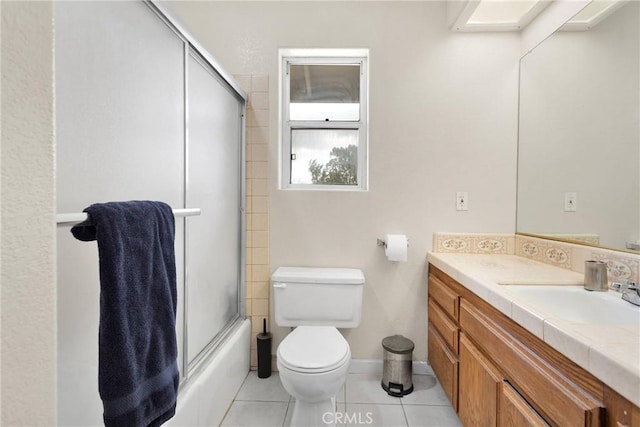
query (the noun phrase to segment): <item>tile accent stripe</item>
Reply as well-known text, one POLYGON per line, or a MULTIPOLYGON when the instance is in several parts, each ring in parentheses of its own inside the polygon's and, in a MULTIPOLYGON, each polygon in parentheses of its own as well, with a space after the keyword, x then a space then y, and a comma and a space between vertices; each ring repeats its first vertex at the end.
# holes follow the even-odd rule
POLYGON ((584 262, 588 260, 600 260, 608 263, 608 277, 610 282, 622 279, 640 281, 640 255, 599 248, 529 236, 493 233, 460 233, 436 232, 433 236, 433 253, 499 254, 512 254, 581 273, 584 273, 584 262))

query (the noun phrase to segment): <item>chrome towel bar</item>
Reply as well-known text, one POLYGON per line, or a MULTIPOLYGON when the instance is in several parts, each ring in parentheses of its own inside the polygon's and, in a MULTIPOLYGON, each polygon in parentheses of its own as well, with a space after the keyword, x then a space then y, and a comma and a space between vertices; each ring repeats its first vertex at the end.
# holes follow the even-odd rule
MULTIPOLYGON (((83 212, 78 213, 65 213, 56 215, 56 223, 59 225, 74 225, 82 222, 88 220, 88 214, 83 212)), ((202 213, 200 208, 187 208, 185 209, 174 209, 172 210, 175 217, 198 216, 202 213)))

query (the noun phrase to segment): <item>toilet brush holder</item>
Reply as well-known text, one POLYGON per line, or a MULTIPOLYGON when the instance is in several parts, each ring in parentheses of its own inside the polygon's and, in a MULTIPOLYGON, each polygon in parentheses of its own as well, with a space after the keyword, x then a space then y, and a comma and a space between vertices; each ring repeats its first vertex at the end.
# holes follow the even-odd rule
POLYGON ((258 375, 259 378, 267 378, 271 376, 272 367, 271 358, 272 334, 267 332, 266 323, 266 319, 263 319, 263 331, 257 335, 257 353, 258 375))

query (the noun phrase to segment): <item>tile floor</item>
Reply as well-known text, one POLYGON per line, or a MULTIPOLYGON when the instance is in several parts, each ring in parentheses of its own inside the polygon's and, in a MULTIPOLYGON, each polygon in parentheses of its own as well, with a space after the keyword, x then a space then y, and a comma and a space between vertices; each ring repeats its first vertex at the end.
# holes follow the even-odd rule
MULTIPOLYGON (((352 425, 395 427, 399 426, 410 427, 425 426, 444 427, 461 425, 435 376, 431 375, 413 375, 414 392, 402 398, 395 398, 386 394, 380 384, 381 374, 349 374, 345 385, 337 396, 337 416, 341 415, 351 423, 337 422, 337 426, 352 425)), ((293 406, 293 401, 282 386, 277 371, 268 379, 258 379, 256 371, 251 371, 248 375, 223 421, 221 426, 248 426, 255 427, 278 426, 288 426, 293 406)))

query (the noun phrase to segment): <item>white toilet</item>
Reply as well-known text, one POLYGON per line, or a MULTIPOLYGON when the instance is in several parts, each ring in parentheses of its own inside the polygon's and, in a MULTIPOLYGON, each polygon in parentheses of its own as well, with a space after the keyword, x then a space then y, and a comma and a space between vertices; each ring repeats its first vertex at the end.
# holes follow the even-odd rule
POLYGON ((353 328, 360 325, 363 287, 365 279, 361 270, 345 268, 320 268, 280 267, 272 275, 275 320, 277 325, 296 327, 279 345, 277 351, 277 365, 283 386, 295 399, 290 426, 334 426, 335 396, 345 382, 351 357, 348 343, 336 328, 353 328))

